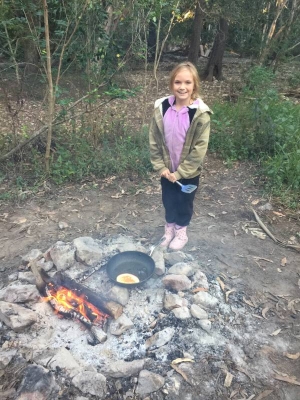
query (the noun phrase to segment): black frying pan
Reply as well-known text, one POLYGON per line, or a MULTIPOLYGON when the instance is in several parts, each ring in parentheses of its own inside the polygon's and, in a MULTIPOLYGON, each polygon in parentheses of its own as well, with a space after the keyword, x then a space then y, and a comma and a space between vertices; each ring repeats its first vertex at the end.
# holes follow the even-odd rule
POLYGON ((155 266, 154 260, 148 255, 144 253, 137 251, 126 251, 118 254, 112 257, 108 262, 106 267, 109 278, 115 283, 121 286, 126 287, 133 287, 138 286, 142 284, 146 281, 152 276, 154 272, 155 266), (139 282, 130 284, 118 282, 116 280, 119 275, 125 273, 133 274, 139 278, 139 282))

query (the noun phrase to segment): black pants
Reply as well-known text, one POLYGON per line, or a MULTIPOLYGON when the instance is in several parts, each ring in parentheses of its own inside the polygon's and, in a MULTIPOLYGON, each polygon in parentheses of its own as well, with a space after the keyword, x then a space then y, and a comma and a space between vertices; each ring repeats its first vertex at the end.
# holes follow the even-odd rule
MULTIPOLYGON (((171 223, 175 223, 180 226, 185 226, 189 225, 191 219, 193 214, 193 203, 195 196, 197 190, 191 193, 185 193, 181 191, 181 187, 175 183, 171 183, 168 179, 161 177, 162 195, 162 199, 165 210, 165 216, 166 222, 171 223)), ((181 179, 180 182, 184 185, 191 184, 199 186, 199 176, 189 179, 181 179)))

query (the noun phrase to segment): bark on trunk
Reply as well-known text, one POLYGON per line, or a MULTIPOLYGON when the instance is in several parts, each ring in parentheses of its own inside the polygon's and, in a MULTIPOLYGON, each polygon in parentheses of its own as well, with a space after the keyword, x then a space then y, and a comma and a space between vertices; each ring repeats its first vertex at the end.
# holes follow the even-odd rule
POLYGON ((27 38, 25 39, 24 39, 22 44, 24 51, 24 60, 26 64, 25 72, 28 73, 34 73, 38 72, 39 66, 38 68, 39 60, 39 54, 35 43, 32 39, 28 38, 27 38))
POLYGON ((219 23, 219 28, 215 38, 213 46, 204 74, 204 80, 212 81, 214 77, 219 80, 223 80, 222 69, 222 62, 224 54, 226 42, 228 34, 228 23, 225 18, 221 17, 219 23))
POLYGON ((193 27, 192 34, 190 42, 190 46, 189 50, 188 59, 191 62, 195 65, 197 65, 199 57, 200 43, 200 37, 203 26, 204 16, 203 9, 204 11, 205 4, 204 0, 198 0, 196 6, 195 15, 193 23, 193 27))

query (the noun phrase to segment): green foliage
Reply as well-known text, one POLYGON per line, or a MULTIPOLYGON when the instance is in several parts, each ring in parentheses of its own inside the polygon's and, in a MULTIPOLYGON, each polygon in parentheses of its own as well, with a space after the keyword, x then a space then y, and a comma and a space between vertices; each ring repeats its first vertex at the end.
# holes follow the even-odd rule
POLYGON ((291 88, 299 88, 300 86, 300 72, 298 71, 294 73, 293 74, 293 75, 289 77, 288 82, 291 88))
MULTIPOLYGON (((148 135, 146 131, 135 133, 128 133, 124 128, 122 122, 117 121, 107 129, 102 130, 96 146, 92 141, 86 126, 80 130, 72 134, 65 132, 61 133, 56 139, 55 151, 53 155, 51 167, 51 178, 56 184, 60 184, 70 181, 79 181, 86 177, 94 176, 99 177, 104 177, 115 174, 122 175, 132 173, 138 176, 142 176, 151 170, 150 159, 148 149, 148 135)), ((32 172, 36 178, 40 178, 43 170, 42 159, 38 152, 33 151, 31 155, 32 165, 32 172)))
POLYGON ((255 68, 249 73, 247 84, 243 93, 236 104, 230 103, 216 104, 214 108, 215 113, 212 118, 213 126, 213 132, 210 145, 211 150, 218 152, 228 162, 239 160, 252 160, 258 162, 265 177, 267 186, 271 191, 277 194, 288 191, 295 194, 300 190, 300 110, 298 106, 287 100, 282 100, 275 89, 271 88, 270 72, 255 68))

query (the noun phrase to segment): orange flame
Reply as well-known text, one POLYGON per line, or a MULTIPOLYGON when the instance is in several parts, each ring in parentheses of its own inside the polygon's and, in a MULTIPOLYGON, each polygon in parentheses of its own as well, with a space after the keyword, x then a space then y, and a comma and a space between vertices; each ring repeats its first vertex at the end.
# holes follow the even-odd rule
POLYGON ((96 307, 91 303, 87 301, 84 295, 79 296, 71 290, 61 286, 58 290, 54 290, 49 284, 48 288, 51 296, 46 297, 45 300, 48 301, 54 300, 67 311, 74 311, 81 314, 84 318, 96 325, 104 321, 108 316, 102 312, 96 307))

